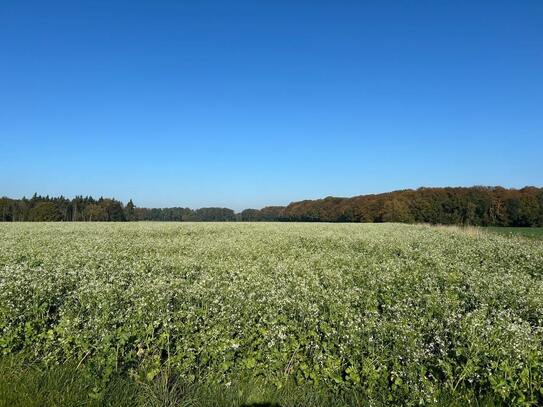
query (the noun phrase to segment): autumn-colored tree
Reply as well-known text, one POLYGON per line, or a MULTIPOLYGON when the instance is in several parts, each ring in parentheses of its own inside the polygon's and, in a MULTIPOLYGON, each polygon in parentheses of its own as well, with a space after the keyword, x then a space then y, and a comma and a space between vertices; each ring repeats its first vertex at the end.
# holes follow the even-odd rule
POLYGON ((112 221, 135 220, 164 221, 281 221, 342 222, 413 222, 443 224, 465 224, 487 226, 543 226, 543 188, 529 187, 518 189, 478 186, 467 188, 420 188, 416 190, 402 190, 382 194, 358 196, 350 198, 328 197, 323 199, 294 202, 285 207, 272 206, 259 209, 247 209, 238 214, 227 208, 207 208, 193 209, 180 207, 166 208, 139 208, 130 200, 125 208, 120 201, 109 198, 95 199, 89 196, 77 196, 71 200, 65 198, 34 195, 29 199, 10 199, 4 196, 0 201, 0 221, 50 220, 75 221, 112 221))
POLYGON ((86 206, 86 207, 84 211, 84 216, 85 220, 90 221, 107 221, 108 219, 108 214, 106 209, 102 206, 98 204, 93 203, 86 206))
POLYGON ((414 216, 410 213, 408 205, 406 202, 398 199, 393 199, 391 200, 385 201, 383 209, 382 218, 382 222, 393 222, 410 223, 414 221, 414 216))

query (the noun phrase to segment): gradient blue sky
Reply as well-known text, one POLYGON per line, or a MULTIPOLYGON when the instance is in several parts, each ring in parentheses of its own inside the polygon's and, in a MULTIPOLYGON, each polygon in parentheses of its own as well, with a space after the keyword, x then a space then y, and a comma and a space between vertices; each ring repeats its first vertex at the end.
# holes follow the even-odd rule
POLYGON ((113 196, 126 202, 131 197, 138 206, 225 206, 239 209, 328 196, 348 196, 422 186, 501 185, 512 187, 543 185, 543 1, 185 1, 44 1, 0 0, 0 194, 15 197, 32 194, 113 196))

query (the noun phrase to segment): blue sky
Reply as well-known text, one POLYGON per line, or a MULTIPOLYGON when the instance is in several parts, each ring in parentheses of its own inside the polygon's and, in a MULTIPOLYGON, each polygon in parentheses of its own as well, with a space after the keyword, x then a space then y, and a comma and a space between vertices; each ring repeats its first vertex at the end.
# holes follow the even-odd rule
POLYGON ((2 0, 0 4, 0 194, 15 197, 32 194, 113 196, 126 202, 131 197, 138 206, 225 206, 238 209, 330 196, 349 196, 422 186, 497 185, 512 187, 543 185, 543 2, 539 1, 206 1, 28 1, 2 0))

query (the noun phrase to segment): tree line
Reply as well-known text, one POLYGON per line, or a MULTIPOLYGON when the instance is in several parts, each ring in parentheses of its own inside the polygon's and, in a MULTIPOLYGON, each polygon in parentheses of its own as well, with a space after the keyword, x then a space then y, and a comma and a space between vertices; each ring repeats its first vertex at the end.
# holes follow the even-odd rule
POLYGON ((480 226, 543 226, 543 188, 527 187, 520 189, 508 189, 500 187, 472 187, 466 188, 459 187, 455 188, 420 188, 416 190, 404 190, 387 193, 346 198, 328 197, 324 199, 291 203, 281 213, 282 219, 289 221, 363 222, 392 222, 471 225, 480 226))
POLYGON ((484 226, 543 226, 543 188, 527 187, 520 189, 508 189, 501 187, 477 187, 437 188, 420 188, 416 190, 403 190, 380 194, 358 196, 350 198, 328 197, 323 199, 294 202, 286 206, 270 206, 260 209, 246 209, 236 214, 232 209, 215 207, 194 209, 180 207, 162 208, 152 208, 136 207, 131 199, 126 205, 116 199, 77 196, 73 199, 35 195, 31 198, 13 199, 5 197, 0 199, 0 221, 254 221, 358 222, 387 222, 453 224, 484 226))
POLYGON ((77 196, 73 198, 41 196, 36 194, 31 198, 13 199, 5 197, 0 198, 0 221, 8 221, 129 221, 234 221, 239 220, 233 210, 226 208, 202 208, 194 210, 189 208, 174 207, 170 208, 150 208, 136 207, 131 199, 125 206, 120 200, 101 197, 97 200, 90 196, 77 196))

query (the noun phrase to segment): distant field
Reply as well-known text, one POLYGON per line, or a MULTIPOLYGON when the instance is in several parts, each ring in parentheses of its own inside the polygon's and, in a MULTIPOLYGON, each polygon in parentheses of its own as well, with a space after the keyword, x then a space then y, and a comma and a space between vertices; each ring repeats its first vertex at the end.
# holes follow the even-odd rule
POLYGON ((519 227, 487 227, 483 229, 496 233, 507 236, 520 236, 530 238, 543 240, 543 228, 519 227))
POLYGON ((543 405, 543 244, 531 239, 511 239, 488 233, 469 233, 459 228, 393 224, 216 223, 0 223, 0 389, 0 406, 89 405, 139 405, 143 406, 206 405, 273 405, 277 406, 368 405, 480 405, 485 402, 509 405, 543 405))

